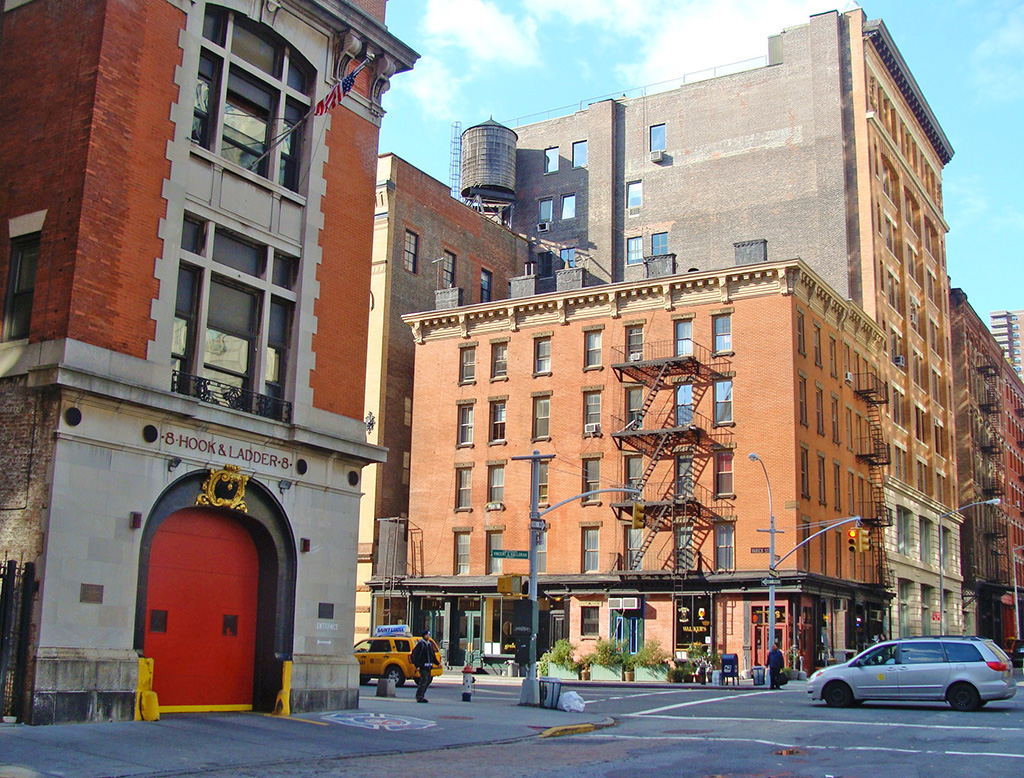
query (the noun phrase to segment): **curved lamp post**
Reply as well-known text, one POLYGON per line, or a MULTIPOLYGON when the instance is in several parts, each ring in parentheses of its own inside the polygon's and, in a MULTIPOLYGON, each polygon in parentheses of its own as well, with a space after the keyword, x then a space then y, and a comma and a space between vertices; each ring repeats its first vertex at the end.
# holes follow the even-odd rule
POLYGON ((997 497, 989 500, 972 502, 959 507, 954 510, 943 513, 938 516, 938 545, 940 617, 940 635, 946 635, 946 625, 944 587, 944 562, 943 553, 944 549, 943 536, 943 519, 968 508, 980 505, 1001 505, 1001 499, 997 497))
MULTIPOLYGON (((758 532, 769 532, 769 574, 773 579, 776 575, 775 564, 775 535, 779 532, 775 527, 775 521, 772 506, 772 499, 770 481, 765 464, 758 454, 752 452, 747 456, 750 460, 760 464, 765 475, 768 498, 769 512, 769 530, 757 529, 758 532)), ((769 586, 769 645, 774 642, 776 622, 775 613, 775 585, 769 586)))

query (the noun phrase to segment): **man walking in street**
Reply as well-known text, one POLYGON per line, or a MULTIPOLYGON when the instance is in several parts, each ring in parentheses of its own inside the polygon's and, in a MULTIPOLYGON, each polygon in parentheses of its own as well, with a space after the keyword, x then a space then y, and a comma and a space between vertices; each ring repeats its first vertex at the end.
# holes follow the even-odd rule
POLYGON ((781 689, 780 677, 785 663, 783 654, 779 648, 777 642, 773 642, 772 647, 768 654, 767 661, 769 671, 770 685, 770 689, 781 689))
POLYGON ((434 665, 439 663, 431 641, 429 628, 422 631, 422 637, 413 648, 410 658, 414 666, 418 669, 419 675, 416 693, 416 702, 421 703, 430 702, 425 698, 426 691, 432 680, 432 669, 434 665))

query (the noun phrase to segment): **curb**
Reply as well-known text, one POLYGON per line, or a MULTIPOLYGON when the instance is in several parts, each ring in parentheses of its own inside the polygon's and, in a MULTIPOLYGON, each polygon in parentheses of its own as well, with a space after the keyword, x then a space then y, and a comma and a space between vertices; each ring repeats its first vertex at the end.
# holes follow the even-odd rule
POLYGON ((610 727, 615 725, 614 719, 606 719, 602 722, 581 724, 562 725, 549 728, 538 735, 541 738, 557 737, 567 735, 578 734, 590 732, 600 729, 610 727))

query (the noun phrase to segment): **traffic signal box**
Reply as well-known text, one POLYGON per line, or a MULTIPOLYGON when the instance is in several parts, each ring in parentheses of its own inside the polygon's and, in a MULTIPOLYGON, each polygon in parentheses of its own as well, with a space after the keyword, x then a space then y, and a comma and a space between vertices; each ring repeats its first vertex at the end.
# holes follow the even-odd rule
POLYGON ((522 577, 519 575, 499 575, 496 582, 498 593, 507 595, 522 596, 522 577))
POLYGON ((848 550, 852 553, 862 553, 870 550, 870 541, 869 530, 864 528, 850 528, 846 533, 848 550))
POLYGON ((632 508, 632 529, 642 529, 644 526, 644 504, 641 502, 634 502, 632 508))

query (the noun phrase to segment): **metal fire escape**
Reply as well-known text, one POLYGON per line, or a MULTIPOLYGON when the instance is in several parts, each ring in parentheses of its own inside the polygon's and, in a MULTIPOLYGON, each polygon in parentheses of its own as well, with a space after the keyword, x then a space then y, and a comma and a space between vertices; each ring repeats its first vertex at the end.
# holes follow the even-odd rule
MULTIPOLYGON (((627 345, 617 356, 621 359, 611 365, 621 383, 637 385, 645 391, 640 407, 627 408, 623 416, 616 419, 612 436, 620 450, 634 451, 643 456, 643 470, 630 484, 641 491, 644 508, 644 527, 640 547, 631 549, 623 567, 635 571, 642 570, 644 557, 661 531, 671 531, 674 548, 676 527, 691 527, 690 554, 672 553, 664 566, 684 574, 683 563, 692 568, 712 527, 711 519, 716 515, 713 505, 717 500, 712 490, 700 484, 700 477, 716 446, 731 438, 731 427, 714 427, 713 420, 695 411, 700 400, 727 363, 696 343, 687 342, 686 354, 678 354, 676 341, 627 345), (676 390, 680 384, 689 384, 692 392, 689 403, 676 405, 676 390), (689 471, 681 476, 675 468, 678 457, 689 462, 689 471)), ((630 513, 632 503, 614 503, 621 517, 630 513)))
POLYGON ((862 504, 860 512, 863 524, 870 529, 871 550, 878 573, 878 584, 884 589, 890 589, 894 582, 885 545, 884 528, 892 525, 892 510, 885 505, 884 482, 885 468, 891 461, 890 448, 884 434, 881 416, 881 407, 888 403, 888 394, 885 383, 874 373, 860 373, 855 376, 855 394, 867 404, 867 417, 868 435, 858 440, 857 459, 868 464, 870 489, 870 500, 862 504))
MULTIPOLYGON (((978 407, 981 417, 979 426, 979 446, 982 456, 982 471, 978 477, 979 501, 1004 496, 1004 477, 1002 436, 1000 427, 1002 406, 1000 401, 999 380, 999 366, 992 364, 979 364, 976 368, 983 380, 984 385, 980 392, 978 407)), ((984 550, 986 558, 994 563, 999 583, 1008 583, 1011 574, 1006 523, 999 508, 993 507, 977 515, 973 523, 976 529, 975 548, 979 551, 984 550)), ((986 570, 984 577, 989 578, 990 571, 986 570)))

